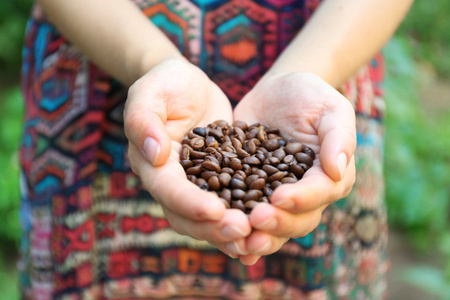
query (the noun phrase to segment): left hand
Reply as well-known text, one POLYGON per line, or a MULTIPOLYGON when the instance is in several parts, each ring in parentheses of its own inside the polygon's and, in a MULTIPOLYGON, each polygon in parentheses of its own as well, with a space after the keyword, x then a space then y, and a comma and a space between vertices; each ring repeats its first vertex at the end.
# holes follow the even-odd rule
POLYGON ((257 122, 272 127, 278 127, 285 138, 292 138, 312 148, 317 153, 313 167, 307 171, 302 179, 296 183, 282 185, 272 193, 271 204, 262 203, 255 207, 248 218, 254 230, 246 239, 246 248, 242 250, 247 254, 239 256, 243 264, 253 264, 263 255, 268 255, 277 251, 291 238, 302 237, 314 230, 321 221, 322 213, 329 204, 348 195, 355 181, 355 170, 354 153, 356 146, 355 114, 352 106, 348 100, 331 86, 317 76, 310 73, 297 72, 283 75, 266 76, 243 98, 234 111, 234 119, 245 121, 249 124, 257 122))

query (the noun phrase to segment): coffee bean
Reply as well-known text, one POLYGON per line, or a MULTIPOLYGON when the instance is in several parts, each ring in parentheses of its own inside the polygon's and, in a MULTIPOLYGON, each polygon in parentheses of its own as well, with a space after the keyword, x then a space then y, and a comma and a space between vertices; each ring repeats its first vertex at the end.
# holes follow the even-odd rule
POLYGON ((242 162, 245 164, 251 165, 255 166, 253 165, 260 165, 261 163, 259 159, 254 156, 249 156, 244 158, 243 158, 242 162))
POLYGON ((234 189, 231 191, 231 195, 232 199, 243 199, 245 197, 246 193, 244 190, 238 189, 234 189))
POLYGON ((209 171, 214 171, 218 173, 222 172, 221 171, 221 168, 219 164, 213 161, 209 160, 205 160, 202 164, 202 168, 209 171))
POLYGON ((303 177, 304 173, 304 169, 298 164, 296 165, 291 165, 289 169, 290 169, 290 171, 294 173, 297 178, 300 179, 303 177))
POLYGON ((277 149, 273 152, 273 156, 277 158, 281 161, 283 160, 286 155, 286 154, 284 150, 280 148, 281 149, 277 149))
POLYGON ((301 151, 303 147, 304 146, 300 143, 296 142, 292 142, 292 143, 287 144, 284 149, 287 154, 295 154, 301 151))
POLYGON ((315 152, 309 147, 305 146, 302 151, 308 155, 314 160, 315 158, 315 152))
POLYGON ((312 166, 313 162, 313 159, 308 154, 301 152, 295 155, 296 160, 300 163, 303 163, 309 166, 312 166))
POLYGON ((279 148, 280 146, 278 140, 274 139, 268 139, 270 140, 266 140, 260 145, 269 151, 273 151, 279 148))
POLYGON ((246 190, 247 188, 246 184, 241 180, 234 178, 232 178, 230 182, 230 184, 231 188, 236 189, 246 190))
POLYGON ((269 176, 279 171, 276 167, 266 164, 268 165, 263 165, 262 170, 264 170, 269 176))
POLYGON ((244 212, 245 212, 246 209, 245 208, 244 203, 240 200, 232 202, 231 208, 239 209, 240 210, 244 212))
POLYGON ((181 160, 180 162, 182 166, 185 170, 189 168, 194 166, 194 163, 190 160, 181 160))
POLYGON ((214 192, 221 200, 227 208, 232 207, 237 208, 249 214, 258 202, 270 202, 271 195, 278 186, 298 181, 313 164, 315 154, 312 149, 292 139, 284 140, 280 135, 279 129, 262 125, 258 123, 248 126, 245 122, 235 121, 231 126, 225 120, 219 120, 204 127, 196 127, 183 139, 180 154, 180 163, 185 171, 188 180, 205 190, 214 192))
POLYGON ((221 185, 219 181, 219 180, 218 176, 213 176, 209 178, 208 183, 209 187, 213 190, 216 191, 220 189, 221 185))
POLYGON ((248 190, 245 194, 244 198, 243 196, 243 201, 246 202, 252 200, 256 200, 262 196, 262 192, 261 191, 252 189, 253 190, 248 190))
POLYGON ((233 170, 237 171, 235 170, 240 170, 242 169, 242 165, 241 160, 237 159, 238 158, 233 158, 233 160, 232 158, 230 162, 230 166, 233 170))
POLYGON ((280 181, 283 177, 284 179, 284 173, 280 171, 276 173, 270 176, 269 176, 267 180, 271 183, 275 181, 280 181))
POLYGON ((193 133, 194 133, 200 136, 205 137, 206 135, 206 130, 202 127, 196 127, 193 129, 193 133))
POLYGON ((258 202, 253 200, 249 200, 244 203, 244 206, 247 211, 249 211, 253 210, 253 209, 258 203, 258 202))
POLYGON ((205 141, 203 137, 198 137, 191 139, 191 140, 189 144, 193 149, 198 150, 202 149, 204 147, 205 143, 205 141))
POLYGON ((221 173, 218 178, 221 185, 225 187, 228 187, 232 178, 230 174, 228 173, 221 173))
POLYGON ((212 136, 207 136, 205 140, 205 144, 207 147, 218 148, 219 146, 219 144, 217 140, 212 136))
POLYGON ((286 177, 282 179, 281 182, 283 184, 290 183, 294 183, 298 181, 296 178, 288 177, 286 177))
POLYGON ((260 179, 257 179, 250 183, 249 188, 250 189, 254 189, 259 190, 263 188, 265 184, 265 180, 262 178, 258 178, 260 179))

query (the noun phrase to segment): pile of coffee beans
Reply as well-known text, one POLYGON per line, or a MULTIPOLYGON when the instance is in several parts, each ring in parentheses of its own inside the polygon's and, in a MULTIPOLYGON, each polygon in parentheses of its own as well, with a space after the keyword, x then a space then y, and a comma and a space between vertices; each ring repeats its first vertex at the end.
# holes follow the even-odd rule
POLYGON ((248 126, 245 122, 235 121, 231 126, 225 121, 219 120, 204 127, 195 127, 182 142, 182 147, 180 155, 180 162, 186 173, 189 180, 204 190, 216 192, 227 208, 236 208, 248 213, 260 202, 270 203, 272 193, 279 185, 297 182, 313 164, 315 154, 312 149, 294 140, 285 140, 280 134, 279 129, 265 126, 258 123, 248 126))

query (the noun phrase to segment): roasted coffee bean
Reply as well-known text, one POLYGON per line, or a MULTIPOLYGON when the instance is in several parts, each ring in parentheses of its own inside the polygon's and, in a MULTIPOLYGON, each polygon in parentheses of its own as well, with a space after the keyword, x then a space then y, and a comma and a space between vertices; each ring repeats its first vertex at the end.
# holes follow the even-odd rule
POLYGON ((227 173, 231 175, 234 175, 235 171, 231 168, 227 167, 223 167, 225 168, 222 168, 222 173, 227 173))
POLYGON ((294 183, 298 181, 296 178, 288 177, 286 177, 282 179, 281 182, 283 184, 290 183, 294 183))
POLYGON ((196 166, 189 168, 186 170, 186 174, 191 175, 199 175, 201 173, 202 169, 201 165, 196 165, 196 166))
POLYGON ((295 174, 295 176, 299 179, 301 179, 303 176, 305 171, 304 170, 299 164, 295 165, 291 165, 290 167, 290 171, 295 174))
POLYGON ((200 136, 205 137, 206 135, 206 130, 202 127, 196 127, 193 129, 193 133, 194 133, 200 136))
POLYGON ((202 168, 209 171, 214 171, 218 173, 222 172, 221 171, 221 168, 217 161, 216 162, 209 160, 205 160, 202 164, 202 168))
POLYGON ((241 200, 236 201, 232 202, 231 207, 232 208, 238 209, 244 212, 246 211, 244 204, 241 200))
POLYGON ((223 189, 221 193, 220 192, 220 197, 228 201, 229 202, 230 202, 232 197, 231 194, 231 190, 227 189, 223 189))
POLYGON ((243 196, 243 201, 246 202, 251 200, 255 200, 259 199, 262 195, 263 193, 259 190, 251 189, 246 192, 244 198, 243 196))
POLYGON ((233 170, 237 171, 235 170, 240 170, 242 169, 242 165, 241 160, 237 159, 238 158, 233 158, 233 160, 232 158, 230 162, 230 166, 233 170))
POLYGON ((232 125, 236 128, 236 127, 241 129, 243 131, 247 130, 248 126, 249 125, 245 122, 241 121, 234 121, 232 125))
POLYGON ((187 179, 192 182, 195 183, 197 179, 198 178, 194 175, 187 175, 187 179))
POLYGON ((308 154, 301 152, 295 155, 296 160, 300 163, 303 163, 309 166, 312 166, 313 164, 313 159, 308 154))
POLYGON ((244 181, 247 186, 248 186, 254 181, 260 178, 258 175, 254 174, 252 175, 251 175, 246 178, 245 179, 244 181))
POLYGON ((244 204, 244 206, 247 211, 251 211, 258 203, 259 202, 252 200, 248 200, 250 201, 246 201, 244 204))
POLYGON ((261 164, 260 160, 254 156, 250 156, 243 158, 242 162, 245 164, 252 165, 252 166, 259 165, 261 164))
POLYGON ((259 190, 263 188, 265 184, 265 180, 262 178, 260 178, 255 180, 249 184, 249 189, 254 189, 259 190))
POLYGON ((207 136, 205 140, 205 143, 206 147, 218 148, 219 147, 219 143, 218 142, 213 136, 207 136))
POLYGON ((276 166, 276 168, 280 171, 285 171, 289 170, 289 165, 288 165, 285 163, 281 163, 276 166))
POLYGON ((190 151, 190 157, 193 159, 204 159, 207 155, 207 153, 206 152, 196 151, 190 151))
POLYGON ((219 178, 219 180, 220 184, 224 187, 228 187, 232 178, 230 174, 228 173, 221 173, 218 178, 219 178))
POLYGON ((265 179, 263 180, 267 180, 268 176, 266 172, 264 170, 258 169, 252 172, 254 175, 258 175, 259 177, 265 179))
POLYGON ((271 184, 271 189, 274 190, 279 186, 283 184, 279 181, 273 181, 271 184))
POLYGON ((214 176, 218 176, 219 174, 217 172, 213 171, 203 171, 201 174, 201 178, 205 179, 207 182, 210 178, 210 177, 214 176))
POLYGON ((280 148, 281 149, 277 149, 273 152, 273 156, 277 158, 281 161, 283 160, 286 155, 286 154, 284 150, 280 148))
POLYGON ((280 160, 278 158, 274 157, 270 157, 264 160, 264 164, 270 165, 274 165, 275 166, 279 164, 280 162, 280 160))
POLYGON ((194 163, 190 160, 181 160, 180 162, 182 166, 185 170, 189 168, 194 166, 194 163))
POLYGON ((275 181, 280 181, 283 177, 284 179, 284 173, 281 171, 280 171, 276 173, 270 176, 269 176, 267 180, 271 183, 275 181))
POLYGON ((247 187, 244 181, 234 178, 232 178, 230 182, 230 184, 231 188, 236 189, 246 190, 247 188, 247 187))
POLYGON ((244 163, 243 165, 242 163, 242 168, 243 166, 242 170, 247 176, 251 175, 252 171, 252 169, 250 165, 244 163))
POLYGON ((280 185, 295 182, 302 178, 305 172, 312 166, 315 155, 312 149, 292 139, 284 140, 280 135, 279 129, 262 125, 258 123, 248 126, 245 122, 235 121, 231 126, 225 120, 219 120, 204 127, 195 127, 182 141, 180 156, 180 163, 185 171, 188 180, 205 190, 215 192, 226 207, 235 207, 249 214, 258 202, 269 202, 273 191, 280 185))
POLYGON ((238 189, 234 189, 231 191, 231 195, 232 199, 243 199, 245 197, 246 193, 244 190, 238 189))
POLYGON ((191 140, 189 144, 193 149, 198 150, 202 149, 204 147, 205 143, 205 141, 203 137, 198 137, 191 139, 191 140))
POLYGON ((302 151, 308 155, 314 160, 315 158, 315 152, 309 147, 305 146, 302 151))
POLYGON ((219 181, 219 180, 218 176, 213 176, 209 178, 208 183, 209 187, 213 190, 216 191, 220 189, 221 185, 219 181))
POLYGON ((292 143, 287 144, 284 149, 287 154, 295 154, 301 151, 303 147, 304 146, 300 143, 296 142, 292 142, 292 143))
POLYGON ((259 141, 264 142, 266 139, 267 141, 267 133, 265 131, 263 126, 259 126, 258 132, 256 136, 258 140, 261 140, 259 141))
POLYGON ((278 140, 274 139, 270 139, 268 140, 264 140, 266 141, 262 142, 261 146, 269 151, 273 151, 279 148, 280 146, 278 140))

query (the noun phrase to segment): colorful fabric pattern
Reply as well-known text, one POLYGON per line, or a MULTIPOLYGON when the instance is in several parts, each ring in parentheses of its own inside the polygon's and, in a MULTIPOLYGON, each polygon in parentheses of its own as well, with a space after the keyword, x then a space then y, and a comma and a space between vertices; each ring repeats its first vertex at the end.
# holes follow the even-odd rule
MULTIPOLYGON (((127 156, 127 141, 124 135, 122 113, 127 90, 92 64, 74 47, 69 44, 45 18, 36 6, 28 24, 23 56, 22 85, 26 109, 20 155, 22 171, 22 200, 20 216, 23 229, 20 268, 23 299, 165 299, 292 299, 382 299, 386 291, 385 274, 388 268, 386 256, 387 226, 383 195, 384 186, 382 176, 384 103, 382 98, 383 60, 380 54, 342 87, 342 92, 354 104, 357 114, 358 145, 355 156, 358 174, 352 194, 330 206, 324 213, 320 226, 306 237, 290 240, 277 253, 263 258, 252 266, 244 266, 205 243, 175 233, 165 219, 161 208, 141 186, 138 178, 131 172, 127 156)), ((249 91, 298 31, 319 4, 318 0, 133 0, 135 4, 176 44, 184 55, 203 69, 226 93, 234 103, 249 91)))

